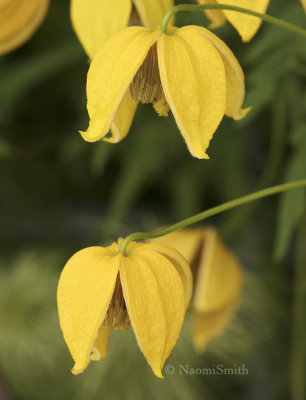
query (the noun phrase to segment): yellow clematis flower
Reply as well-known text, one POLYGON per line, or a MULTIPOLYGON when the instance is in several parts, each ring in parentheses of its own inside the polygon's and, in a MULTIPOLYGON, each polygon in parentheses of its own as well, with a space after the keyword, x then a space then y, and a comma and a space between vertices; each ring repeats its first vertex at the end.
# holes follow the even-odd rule
MULTIPOLYGON (((247 42, 252 39, 260 27, 262 22, 261 18, 256 17, 234 11, 224 10, 204 10, 204 12, 211 21, 211 28, 215 28, 224 24, 228 20, 239 33, 243 41, 247 42)), ((270 0, 196 0, 200 4, 220 4, 231 5, 249 9, 261 13, 266 13, 270 0)), ((301 0, 301 1, 306 13, 306 0, 301 0)))
POLYGON ((71 18, 74 29, 80 41, 90 58, 93 58, 98 49, 107 38, 129 25, 143 25, 149 29, 155 29, 156 26, 160 25, 166 12, 174 6, 173 0, 102 0, 71 0, 71 18))
POLYGON ((131 242, 128 247, 125 256, 118 250, 122 239, 108 247, 91 247, 83 249, 72 256, 63 269, 58 285, 57 296, 59 318, 64 337, 75 363, 72 371, 75 375, 83 372, 91 360, 99 360, 106 357, 108 343, 111 327, 120 330, 125 330, 132 326, 139 346, 154 372, 158 377, 162 377, 162 369, 179 336, 183 322, 186 310, 189 304, 192 292, 192 275, 189 267, 184 257, 172 248, 164 245, 131 242))
POLYGON ((166 244, 175 248, 184 255, 191 266, 194 278, 195 284, 194 294, 192 302, 192 338, 194 346, 197 351, 203 351, 209 341, 213 338, 222 334, 236 310, 242 286, 242 266, 236 257, 225 245, 219 237, 215 229, 210 227, 206 227, 193 230, 180 230, 160 238, 152 240, 151 242, 166 244))
POLYGON ((92 142, 102 139, 115 143, 123 139, 127 135, 135 112, 128 113, 122 111, 128 106, 135 111, 138 102, 151 103, 160 116, 167 116, 170 109, 192 155, 199 158, 208 158, 206 150, 213 135, 225 114, 235 119, 241 119, 248 110, 241 109, 245 93, 244 74, 236 58, 224 42, 207 29, 196 26, 186 26, 179 29, 173 28, 171 34, 164 34, 159 27, 152 32, 142 27, 128 27, 109 38, 100 48, 92 61, 87 78, 87 105, 90 121, 88 130, 80 133, 86 141, 92 142), (112 135, 106 137, 110 130, 112 135))
POLYGON ((49 4, 49 0, 0 0, 0 55, 11 51, 20 46, 29 39, 40 25, 46 14, 49 4))

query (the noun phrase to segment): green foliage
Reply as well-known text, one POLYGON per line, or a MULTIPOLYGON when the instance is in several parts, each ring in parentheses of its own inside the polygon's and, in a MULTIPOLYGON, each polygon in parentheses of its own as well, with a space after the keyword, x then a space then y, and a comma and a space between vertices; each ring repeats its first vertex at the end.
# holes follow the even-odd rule
POLYGON ((10 116, 9 115, 20 102, 25 99, 26 94, 33 88, 53 75, 77 62, 81 57, 78 46, 69 40, 68 43, 61 44, 60 48, 45 50, 36 55, 33 55, 15 65, 7 71, 9 66, 5 62, 0 65, 0 84, 1 88, 0 109, 0 121, 10 116))
POLYGON ((1 376, 6 377, 8 386, 15 393, 28 399, 41 399, 39 392, 42 388, 41 384, 43 380, 47 378, 50 371, 56 370, 62 347, 60 332, 58 326, 55 299, 57 273, 54 267, 60 260, 59 255, 49 254, 45 251, 34 251, 20 254, 11 261, 1 262, 0 277, 0 350, 1 354, 0 367, 1 376))

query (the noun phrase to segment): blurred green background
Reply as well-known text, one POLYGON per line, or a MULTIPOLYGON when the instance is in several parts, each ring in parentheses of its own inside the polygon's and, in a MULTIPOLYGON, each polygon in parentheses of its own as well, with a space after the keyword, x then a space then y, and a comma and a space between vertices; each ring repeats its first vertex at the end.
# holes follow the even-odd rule
MULTIPOLYGON (((251 43, 244 45, 230 24, 216 31, 235 53, 246 74, 246 106, 252 106, 252 111, 240 123, 224 118, 209 148, 210 161, 191 158, 172 117, 160 119, 149 104, 139 106, 131 131, 124 141, 115 145, 102 142, 91 144, 84 142, 78 132, 87 128, 85 85, 89 62, 71 27, 68 1, 53 0, 45 21, 33 38, 19 49, 0 58, 0 249, 0 398, 26 400, 47 399, 211 399, 305 400, 306 352, 306 234, 305 191, 297 190, 229 212, 207 222, 217 226, 222 237, 242 261, 247 273, 240 309, 224 335, 211 342, 205 354, 197 355, 191 346, 188 315, 181 337, 168 362, 175 366, 177 372, 161 381, 154 376, 139 350, 132 333, 115 333, 111 339, 108 359, 91 365, 80 377, 71 375, 72 361, 59 329, 56 310, 56 284, 64 264, 75 251, 90 245, 105 244, 134 231, 154 229, 223 202, 273 184, 306 177, 306 40, 265 23, 251 43), (190 375, 177 373, 179 364, 206 369, 219 364, 230 367, 245 365, 249 375, 190 375)), ((305 27, 306 19, 300 1, 271 0, 269 13, 305 27)), ((177 16, 177 25, 192 24, 209 25, 203 13, 184 13, 177 16)))

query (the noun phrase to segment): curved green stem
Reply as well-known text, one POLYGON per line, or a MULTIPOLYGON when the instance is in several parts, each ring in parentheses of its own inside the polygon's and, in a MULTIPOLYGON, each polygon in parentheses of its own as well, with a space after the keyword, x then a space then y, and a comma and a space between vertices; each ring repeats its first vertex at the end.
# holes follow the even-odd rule
POLYGON ((126 237, 122 242, 119 249, 124 255, 128 245, 132 240, 145 239, 150 239, 160 237, 170 233, 176 230, 181 229, 210 217, 244 204, 254 201, 258 199, 289 190, 304 186, 306 186, 306 180, 300 180, 296 181, 282 184, 261 190, 239 198, 222 204, 188 218, 181 221, 175 224, 154 232, 139 232, 133 233, 126 237))
POLYGON ((234 11, 258 17, 265 21, 280 27, 291 31, 304 37, 306 37, 306 29, 300 28, 293 24, 287 22, 283 20, 269 15, 260 13, 252 10, 240 7, 230 5, 220 4, 211 4, 191 5, 185 4, 187 5, 179 5, 174 7, 167 12, 164 17, 161 26, 161 30, 167 35, 167 30, 168 24, 170 20, 173 15, 179 12, 188 11, 195 12, 193 11, 210 10, 216 9, 219 10, 227 10, 234 11))
MULTIPOLYGON (((255 187, 255 190, 260 190, 274 183, 275 178, 283 157, 283 153, 286 143, 287 126, 286 103, 287 100, 285 91, 283 86, 281 86, 276 95, 275 100, 272 106, 272 122, 268 157, 263 172, 258 181, 255 187)), ((248 222, 248 219, 256 209, 261 202, 257 202, 249 205, 242 210, 237 210, 231 214, 221 227, 221 232, 224 239, 231 236, 235 231, 248 222)))

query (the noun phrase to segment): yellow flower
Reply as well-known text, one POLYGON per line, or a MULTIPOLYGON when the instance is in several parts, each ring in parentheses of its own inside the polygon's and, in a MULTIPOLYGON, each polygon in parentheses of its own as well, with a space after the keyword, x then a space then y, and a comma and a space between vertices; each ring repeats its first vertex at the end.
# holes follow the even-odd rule
POLYGON ((64 267, 59 281, 57 295, 59 318, 64 337, 75 363, 72 372, 76 374, 83 372, 91 360, 99 360, 106 357, 109 337, 111 328, 125 330, 132 326, 139 346, 154 372, 158 377, 162 377, 161 371, 165 361, 168 357, 178 339, 185 315, 192 294, 192 277, 190 269, 186 261, 176 250, 164 245, 131 242, 128 247, 125 256, 119 251, 120 239, 118 243, 114 243, 108 247, 90 247, 82 250, 73 255, 64 267))
POLYGON ((153 243, 160 243, 175 247, 184 256, 190 264, 193 273, 195 285, 192 303, 192 311, 193 315, 192 324, 193 328, 192 336, 194 347, 199 351, 203 351, 208 341, 213 338, 222 334, 236 310, 242 285, 242 268, 240 263, 233 253, 222 242, 215 229, 209 227, 192 230, 182 230, 174 232, 161 238, 152 240, 153 243))
POLYGON ((159 115, 166 116, 170 108, 192 155, 199 158, 208 158, 206 150, 213 135, 225 114, 235 119, 241 119, 247 111, 241 109, 245 93, 244 74, 237 60, 225 43, 207 29, 196 26, 186 26, 179 29, 173 28, 171 34, 164 34, 158 27, 152 32, 142 27, 128 27, 112 36, 100 47, 91 64, 87 80, 87 105, 90 121, 88 130, 81 133, 85 140, 92 142, 102 139, 115 143, 124 138, 129 130, 138 102, 152 103, 159 115), (111 131, 110 137, 104 137, 111 131))
POLYGON ((166 12, 174 6, 174 0, 106 0, 71 0, 71 17, 73 26, 78 37, 89 57, 92 59, 96 52, 101 45, 108 37, 129 25, 137 25, 140 23, 148 28, 153 30, 156 26, 160 25, 166 12))
POLYGON ((44 18, 49 5, 49 0, 0 0, 0 55, 8 52, 20 46, 30 38, 39 26, 44 18))
MULTIPOLYGON (((238 12, 226 10, 204 10, 205 13, 212 23, 210 28, 215 28, 221 26, 228 20, 239 33, 243 41, 250 41, 256 33, 260 27, 262 22, 261 18, 256 17, 238 12)), ((249 9, 261 13, 265 13, 268 7, 270 0, 196 0, 200 4, 220 4, 231 5, 249 9)), ((306 0, 301 0, 301 1, 306 13, 306 0)))

